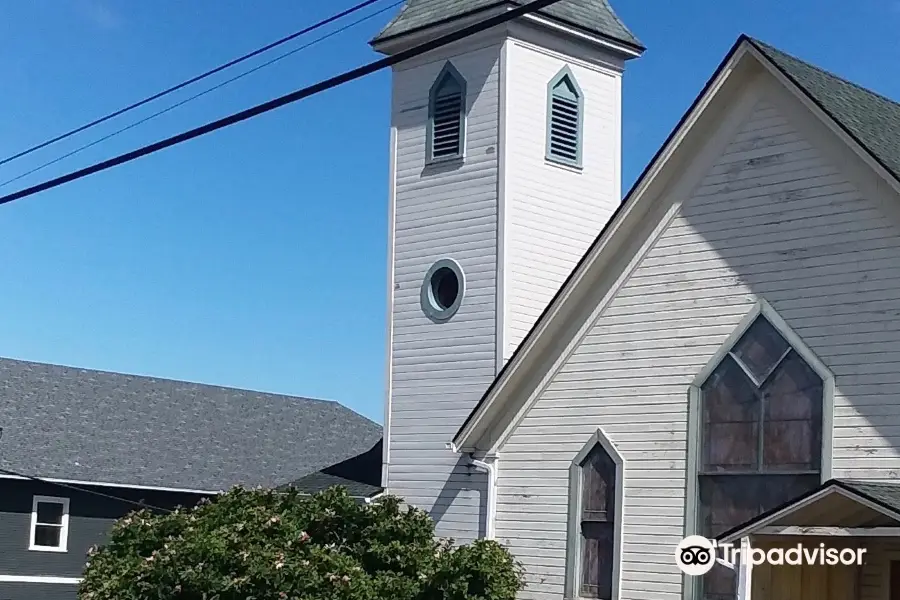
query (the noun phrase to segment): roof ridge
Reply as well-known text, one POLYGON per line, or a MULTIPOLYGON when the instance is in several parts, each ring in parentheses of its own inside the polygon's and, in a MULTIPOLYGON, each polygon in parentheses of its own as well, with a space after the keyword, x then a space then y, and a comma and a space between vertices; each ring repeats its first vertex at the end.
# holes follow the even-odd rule
POLYGON ((857 89, 858 90, 879 98, 887 102, 900 108, 900 102, 899 102, 860 84, 845 78, 829 70, 816 65, 754 37, 745 34, 746 39, 756 46, 761 50, 780 54, 790 59, 798 62, 809 68, 817 71, 834 79, 857 89))

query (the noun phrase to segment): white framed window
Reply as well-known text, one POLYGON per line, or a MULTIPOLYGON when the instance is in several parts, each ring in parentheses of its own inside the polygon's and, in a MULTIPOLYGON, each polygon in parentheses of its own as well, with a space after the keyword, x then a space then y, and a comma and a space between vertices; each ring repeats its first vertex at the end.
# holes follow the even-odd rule
POLYGON ((69 521, 69 498, 42 496, 35 495, 33 499, 29 545, 29 550, 36 551, 66 552, 69 521))

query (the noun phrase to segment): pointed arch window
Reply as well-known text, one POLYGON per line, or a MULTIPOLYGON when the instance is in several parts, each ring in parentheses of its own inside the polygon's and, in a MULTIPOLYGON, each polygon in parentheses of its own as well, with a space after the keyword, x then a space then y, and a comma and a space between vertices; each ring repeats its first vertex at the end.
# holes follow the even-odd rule
POLYGON ((572 166, 581 167, 582 161, 582 140, 584 96, 570 68, 566 67, 551 80, 548 87, 547 124, 547 143, 546 156, 548 160, 572 166))
POLYGON ((618 563, 621 550, 619 543, 621 536, 621 512, 623 500, 623 462, 621 456, 602 431, 598 429, 574 459, 570 468, 569 499, 569 532, 567 545, 566 598, 572 600, 577 598, 611 600, 618 597, 617 591, 619 575, 618 563))
MULTIPOLYGON (((817 487, 822 480, 822 460, 824 380, 763 314, 758 314, 734 344, 723 355, 700 387, 700 444, 698 456, 699 534, 712 538, 817 487)), ((700 588, 702 600, 732 600, 735 596, 735 577, 732 571, 718 565, 703 578, 700 588)))
POLYGON ((465 140, 466 83, 461 74, 448 62, 437 77, 430 91, 429 98, 429 109, 426 146, 427 158, 429 162, 463 157, 465 140))

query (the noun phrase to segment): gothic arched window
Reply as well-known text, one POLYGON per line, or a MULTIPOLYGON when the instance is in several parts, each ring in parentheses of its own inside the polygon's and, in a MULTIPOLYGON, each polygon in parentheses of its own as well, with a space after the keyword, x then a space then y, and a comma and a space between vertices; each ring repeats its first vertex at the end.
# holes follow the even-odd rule
POLYGON ((430 91, 429 98, 429 108, 426 147, 427 161, 444 160, 462 157, 464 152, 465 134, 466 82, 460 73, 448 62, 438 75, 430 91))
POLYGON ((567 546, 566 598, 595 598, 603 600, 613 600, 618 583, 619 541, 623 495, 622 478, 622 458, 602 431, 598 430, 590 439, 574 459, 570 468, 569 499, 569 533, 567 546))
MULTIPOLYGON (((700 387, 700 440, 697 477, 699 486, 699 534, 712 538, 794 498, 818 486, 821 482, 824 381, 761 313, 725 355, 700 387)), ((733 572, 717 564, 701 583, 703 600, 734 599, 735 581, 733 572)))
POLYGON ((584 96, 570 69, 566 67, 550 81, 548 86, 547 129, 547 159, 552 161, 580 167, 582 158, 582 140, 584 96))

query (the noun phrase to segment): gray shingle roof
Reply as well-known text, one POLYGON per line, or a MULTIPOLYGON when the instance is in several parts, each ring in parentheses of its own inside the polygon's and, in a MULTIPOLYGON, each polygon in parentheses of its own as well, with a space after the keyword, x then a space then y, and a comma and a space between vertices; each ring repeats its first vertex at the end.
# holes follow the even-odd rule
POLYGON ((900 180, 900 104, 869 90, 801 60, 760 41, 748 38, 752 44, 852 136, 886 168, 900 180))
MULTIPOLYGON (((403 34, 506 4, 521 4, 520 0, 408 0, 399 13, 371 42, 375 44, 403 34)), ((607 0, 562 0, 541 11, 543 15, 591 33, 623 43, 643 52, 644 47, 615 14, 607 0)))
POLYGON ((381 426, 337 403, 200 384, 13 360, 0 358, 0 467, 31 476, 111 483, 206 490, 227 489, 235 484, 277 486, 368 451, 382 438, 381 426))
POLYGON ((900 482, 894 481, 884 481, 876 482, 841 479, 836 481, 842 486, 874 501, 889 509, 900 512, 900 482))
POLYGON ((320 471, 306 476, 295 482, 289 486, 309 494, 314 494, 335 486, 344 487, 351 496, 359 498, 368 498, 376 494, 382 490, 381 486, 376 486, 369 484, 348 479, 320 471))
POLYGON ((365 452, 289 483, 286 487, 291 487, 310 494, 319 492, 333 486, 344 486, 350 494, 356 497, 367 498, 381 491, 380 485, 383 447, 384 442, 380 441, 371 448, 365 452))

